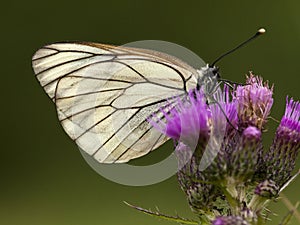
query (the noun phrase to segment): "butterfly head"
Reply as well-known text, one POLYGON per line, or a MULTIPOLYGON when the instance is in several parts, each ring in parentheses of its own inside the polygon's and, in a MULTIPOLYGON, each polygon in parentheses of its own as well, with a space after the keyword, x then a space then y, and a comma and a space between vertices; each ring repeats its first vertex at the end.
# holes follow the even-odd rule
POLYGON ((219 67, 207 65, 205 67, 201 67, 201 69, 196 71, 198 72, 197 84, 197 89, 203 88, 204 91, 206 95, 212 95, 215 91, 218 85, 218 83, 220 79, 219 67))

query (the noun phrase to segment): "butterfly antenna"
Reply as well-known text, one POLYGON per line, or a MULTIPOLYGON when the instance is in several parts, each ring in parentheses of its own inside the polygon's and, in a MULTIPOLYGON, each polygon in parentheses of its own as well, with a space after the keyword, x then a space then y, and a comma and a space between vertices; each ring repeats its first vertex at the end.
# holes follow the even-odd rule
POLYGON ((246 44, 255 39, 259 36, 265 33, 267 31, 263 28, 260 28, 254 35, 234 48, 224 54, 220 56, 211 64, 210 63, 210 67, 212 67, 219 61, 224 57, 232 53, 246 44))

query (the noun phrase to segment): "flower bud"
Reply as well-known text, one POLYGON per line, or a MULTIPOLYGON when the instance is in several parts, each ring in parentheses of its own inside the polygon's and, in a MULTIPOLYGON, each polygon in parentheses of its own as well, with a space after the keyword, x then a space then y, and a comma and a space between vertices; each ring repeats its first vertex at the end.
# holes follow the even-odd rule
POLYGON ((229 165, 231 176, 235 178, 236 181, 240 182, 244 182, 249 181, 253 178, 253 174, 254 174, 257 167, 259 156, 262 152, 261 146, 262 144, 261 135, 261 131, 257 128, 253 126, 249 126, 244 130, 242 135, 235 138, 239 140, 237 140, 235 144, 236 145, 232 144, 232 148, 230 160, 230 165, 229 165))

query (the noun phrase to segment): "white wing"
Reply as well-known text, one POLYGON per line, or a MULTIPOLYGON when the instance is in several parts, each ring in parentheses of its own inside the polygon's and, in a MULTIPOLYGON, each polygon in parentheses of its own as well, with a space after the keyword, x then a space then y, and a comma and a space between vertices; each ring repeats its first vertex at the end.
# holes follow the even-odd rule
POLYGON ((178 59, 163 53, 142 49, 118 47, 92 43, 59 43, 46 46, 37 51, 33 57, 33 68, 37 78, 46 92, 56 105, 59 119, 66 133, 76 142, 79 147, 102 163, 125 162, 144 155, 158 147, 168 139, 150 125, 146 120, 151 114, 156 113, 162 118, 159 108, 168 104, 172 106, 173 103, 165 100, 177 95, 184 95, 186 91, 196 86, 195 80, 191 78, 197 74, 196 70, 178 59))

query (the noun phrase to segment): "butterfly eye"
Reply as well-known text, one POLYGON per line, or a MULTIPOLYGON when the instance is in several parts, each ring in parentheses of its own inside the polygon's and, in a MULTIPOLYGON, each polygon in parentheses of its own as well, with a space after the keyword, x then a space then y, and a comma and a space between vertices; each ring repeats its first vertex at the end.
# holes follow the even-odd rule
POLYGON ((222 78, 220 76, 219 70, 219 67, 214 67, 214 70, 213 68, 212 72, 218 79, 222 78))

